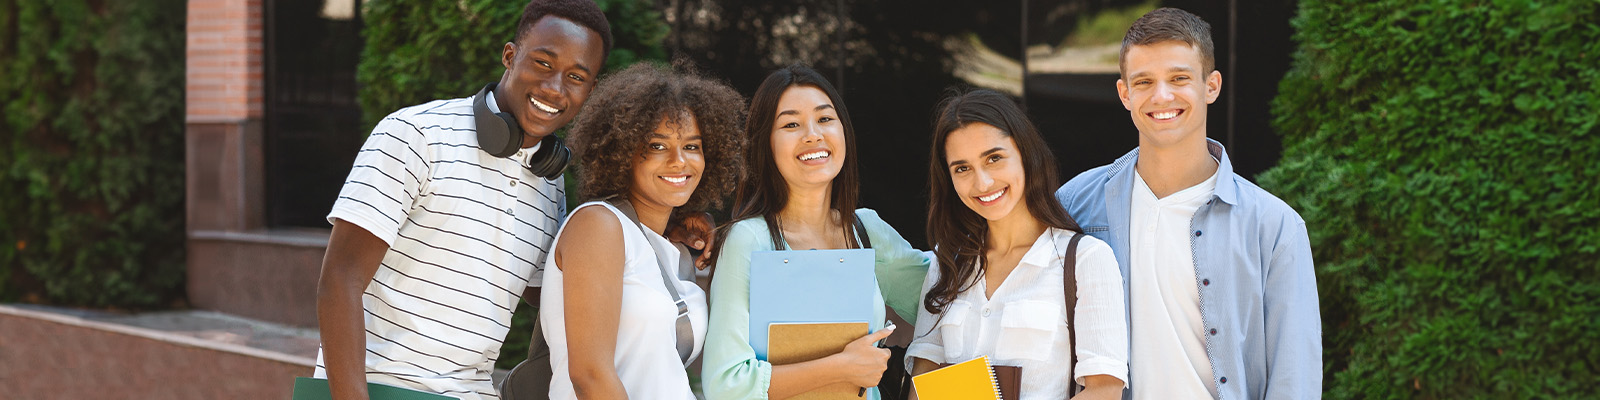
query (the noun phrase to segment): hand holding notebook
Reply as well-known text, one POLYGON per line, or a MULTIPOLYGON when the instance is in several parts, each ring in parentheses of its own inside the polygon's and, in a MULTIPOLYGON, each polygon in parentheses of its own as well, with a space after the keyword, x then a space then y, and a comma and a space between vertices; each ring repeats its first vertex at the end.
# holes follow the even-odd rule
MULTIPOLYGON (((769 361, 774 365, 784 365, 812 361, 843 352, 850 343, 867 334, 867 322, 855 322, 853 323, 774 323, 769 326, 769 361)), ((857 386, 847 383, 841 383, 823 387, 791 398, 809 400, 855 399, 862 398, 857 386)))
POLYGON ((882 319, 876 315, 882 309, 873 307, 873 295, 879 290, 873 268, 874 253, 868 249, 836 250, 766 251, 752 253, 750 285, 750 344, 758 359, 769 361, 769 325, 776 323, 815 323, 856 322, 869 323, 868 332, 879 330, 882 319))
POLYGON ((882 306, 873 307, 878 288, 873 268, 874 253, 869 249, 840 249, 835 250, 769 251, 752 253, 750 291, 750 344, 757 357, 776 365, 799 363, 845 353, 844 364, 834 370, 858 377, 873 376, 870 381, 840 383, 802 394, 800 399, 858 399, 864 395, 863 386, 876 386, 885 367, 886 352, 872 343, 889 334, 878 328, 882 306), (876 362, 861 362, 871 358, 876 362))

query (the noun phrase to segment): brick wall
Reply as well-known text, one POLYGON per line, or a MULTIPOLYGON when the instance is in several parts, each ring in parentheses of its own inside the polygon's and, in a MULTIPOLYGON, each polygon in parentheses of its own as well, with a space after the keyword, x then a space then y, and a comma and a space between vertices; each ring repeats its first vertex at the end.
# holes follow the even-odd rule
POLYGON ((186 206, 188 246, 187 291, 190 303, 197 308, 301 326, 315 326, 315 286, 328 233, 324 230, 276 231, 265 225, 264 157, 263 149, 265 89, 264 0, 188 0, 186 55, 186 206))
POLYGON ((237 121, 252 118, 260 118, 263 114, 263 48, 263 16, 262 0, 190 0, 188 4, 186 64, 186 112, 188 121, 237 121))
POLYGON ((261 122, 264 114, 264 20, 262 0, 190 0, 188 4, 186 49, 186 111, 187 219, 190 230, 244 231, 262 228, 264 213, 262 130, 261 122))

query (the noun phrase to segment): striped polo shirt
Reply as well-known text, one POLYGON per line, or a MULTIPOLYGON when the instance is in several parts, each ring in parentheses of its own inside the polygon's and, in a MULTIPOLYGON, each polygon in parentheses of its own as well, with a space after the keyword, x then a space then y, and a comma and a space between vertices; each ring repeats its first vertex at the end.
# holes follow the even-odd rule
MULTIPOLYGON (((363 297, 366 338, 366 378, 371 382, 411 388, 470 399, 499 397, 489 378, 524 288, 539 285, 543 263, 565 211, 563 181, 538 178, 514 158, 498 158, 478 149, 471 98, 436 101, 399 110, 383 119, 365 142, 327 219, 337 218, 362 227, 390 245, 363 297)), ((326 377, 321 351, 314 376, 326 377)))

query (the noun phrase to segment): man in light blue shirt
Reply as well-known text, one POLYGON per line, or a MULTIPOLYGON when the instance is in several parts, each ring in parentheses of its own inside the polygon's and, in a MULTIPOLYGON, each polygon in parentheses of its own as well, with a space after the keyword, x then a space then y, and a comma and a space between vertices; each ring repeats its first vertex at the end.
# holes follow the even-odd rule
POLYGON ((1195 398, 1297 399, 1321 397, 1322 374, 1320 317, 1312 258, 1304 220, 1287 204, 1235 173, 1221 144, 1206 138, 1207 107, 1220 95, 1221 73, 1215 70, 1210 26, 1192 13, 1164 7, 1147 14, 1134 23, 1123 40, 1118 95, 1139 131, 1139 147, 1108 165, 1084 172, 1061 187, 1055 194, 1086 232, 1111 245, 1125 280, 1131 336, 1129 390, 1123 397, 1136 399, 1195 398))

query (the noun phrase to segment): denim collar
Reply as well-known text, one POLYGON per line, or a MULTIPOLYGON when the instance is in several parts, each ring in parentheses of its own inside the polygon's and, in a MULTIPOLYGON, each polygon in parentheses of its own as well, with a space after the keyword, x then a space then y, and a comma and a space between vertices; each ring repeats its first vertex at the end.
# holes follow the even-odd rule
MULTIPOLYGON (((1231 205, 1238 205, 1238 190, 1237 183, 1234 178, 1234 171, 1223 144, 1207 137, 1207 151, 1219 162, 1217 174, 1218 178, 1214 196, 1218 200, 1231 205)), ((1111 166, 1108 172, 1107 193, 1119 197, 1126 197, 1131 189, 1134 169, 1139 155, 1139 148, 1135 148, 1126 154, 1118 158, 1111 166)))

